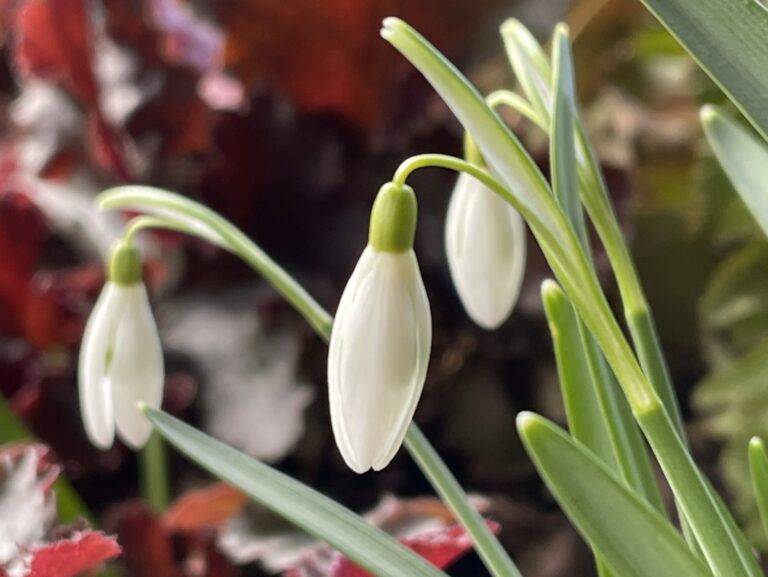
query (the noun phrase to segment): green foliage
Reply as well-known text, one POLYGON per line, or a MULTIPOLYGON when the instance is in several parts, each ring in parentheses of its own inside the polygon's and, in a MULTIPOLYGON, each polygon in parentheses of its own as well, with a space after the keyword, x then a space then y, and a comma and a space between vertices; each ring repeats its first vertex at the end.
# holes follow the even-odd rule
POLYGON ((768 76, 764 73, 768 68, 768 43, 764 40, 768 34, 768 8, 758 0, 642 0, 645 4, 686 48, 702 67, 731 99, 764 137, 768 139, 768 76))

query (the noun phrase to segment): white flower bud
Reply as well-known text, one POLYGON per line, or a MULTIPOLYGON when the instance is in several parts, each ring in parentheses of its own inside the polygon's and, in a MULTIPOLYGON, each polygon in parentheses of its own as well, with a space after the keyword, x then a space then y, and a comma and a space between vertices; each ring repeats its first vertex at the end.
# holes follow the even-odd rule
POLYGON ((415 225, 415 197, 409 187, 383 187, 372 212, 370 240, 346 286, 339 304, 330 340, 328 366, 329 400, 334 434, 343 458, 350 468, 359 473, 383 469, 392 459, 401 445, 412 419, 424 385, 431 348, 431 316, 428 300, 412 244, 415 225))
POLYGON ((452 278, 464 308, 475 323, 486 329, 495 329, 508 318, 518 298, 523 279, 526 257, 526 234, 523 220, 513 207, 472 176, 462 173, 459 177, 450 200, 445 229, 447 258, 452 278))
POLYGON ((163 393, 164 369, 161 345, 144 284, 141 280, 140 263, 134 247, 122 245, 117 248, 112 259, 111 280, 107 282, 86 325, 79 360, 79 392, 81 411, 87 435, 93 444, 102 449, 110 448, 114 441, 115 429, 123 442, 135 450, 141 448, 148 440, 152 429, 151 425, 138 408, 139 401, 153 408, 160 408, 163 393))

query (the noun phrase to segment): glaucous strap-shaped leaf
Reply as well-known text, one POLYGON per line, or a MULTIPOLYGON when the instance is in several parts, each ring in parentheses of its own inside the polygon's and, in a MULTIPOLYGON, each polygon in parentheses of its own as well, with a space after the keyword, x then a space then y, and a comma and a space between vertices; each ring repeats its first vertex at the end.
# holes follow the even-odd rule
MULTIPOLYGON (((706 136, 719 162, 742 199, 766 234, 768 234, 768 144, 754 136, 751 132, 712 106, 707 106, 702 109, 701 117, 706 136)), ((765 92, 760 96, 768 109, 768 86, 765 92)), ((761 43, 768 49, 768 27, 761 43)), ((768 63, 761 73, 768 84, 768 75, 764 73, 768 68, 768 63)))
POLYGON ((500 194, 512 204, 528 222, 552 269, 581 317, 597 340, 619 381, 646 436, 662 466, 676 496, 689 519, 705 557, 717 577, 757 576, 761 574, 754 559, 743 556, 711 494, 701 473, 691 458, 667 412, 638 364, 611 311, 593 270, 589 267, 577 237, 551 195, 542 176, 518 141, 485 102, 474 87, 428 42, 404 22, 391 18, 385 20, 382 35, 417 67, 433 85, 472 136, 484 157, 508 188, 500 194))
POLYGON ((650 461, 640 433, 623 396, 604 361, 598 348, 587 328, 580 324, 577 316, 567 297, 554 281, 546 281, 542 286, 542 299, 552 335, 560 382, 563 393, 569 425, 573 437, 584 444, 614 470, 620 472, 627 485, 641 495, 659 511, 664 511, 664 506, 650 461))
MULTIPOLYGON (((583 390, 589 388, 599 409, 595 417, 601 421, 611 443, 613 455, 610 459, 590 444, 585 444, 608 464, 615 463, 627 483, 660 511, 665 510, 649 457, 636 424, 626 403, 592 335, 573 310, 565 295, 555 286, 549 291, 550 313, 561 309, 560 322, 565 325, 572 323, 580 336, 580 343, 569 344, 564 354, 572 355, 581 350, 588 369, 587 379, 573 385, 583 390), (565 299, 565 304, 554 308, 553 302, 565 299), (565 314, 566 306, 571 315, 565 314)), ((560 25, 555 30, 552 49, 553 92, 552 121, 550 127, 550 154, 553 192, 579 237, 581 244, 593 267, 592 256, 580 198, 580 184, 578 174, 576 92, 572 53, 566 26, 560 25)), ((575 439, 582 440, 579 435, 574 434, 575 439)))
POLYGON ((768 533, 768 458, 763 441, 758 437, 753 437, 749 444, 749 459, 750 469, 753 487, 762 523, 767 535, 768 533))
MULTIPOLYGON (((562 291, 553 280, 545 280, 541 288, 542 298, 553 342, 559 382, 571 435, 591 450, 604 463, 615 471, 617 466, 612 444, 587 361, 578 320, 570 304, 562 291)), ((598 552, 593 551, 599 577, 610 577, 612 574, 598 552)))
POLYGON ((145 408, 144 412, 161 435, 180 452, 215 476, 238 488, 265 507, 345 554, 349 559, 379 577, 447 577, 444 573, 379 529, 367 523, 351 511, 312 489, 268 466, 237 451, 162 411, 145 408))
POLYGON ((682 44, 699 64, 730 98, 764 137, 768 139, 768 44, 768 8, 758 0, 642 0, 646 6, 682 44))
POLYGON ((508 58, 517 74, 517 78, 522 88, 538 116, 548 122, 551 116, 552 108, 551 66, 539 43, 522 23, 515 19, 509 19, 501 25, 501 34, 504 39, 508 58))
POLYGON ((518 429, 528 453, 548 487, 575 526, 615 573, 624 577, 703 577, 712 575, 708 569, 690 550, 680 535, 669 522, 621 482, 609 469, 581 444, 571 439, 564 431, 542 417, 529 413, 522 413, 517 417, 518 429))
POLYGON ((559 203, 572 225, 579 235, 579 239, 587 254, 591 254, 580 200, 575 141, 575 91, 573 67, 570 46, 565 25, 560 25, 556 28, 553 38, 553 98, 550 143, 550 151, 552 182, 553 191, 559 203))
MULTIPOLYGON (((654 323, 620 226, 610 201, 607 188, 592 146, 574 103, 573 112, 576 135, 575 141, 581 197, 608 255, 620 290, 628 325, 642 366, 665 405, 681 436, 685 437, 681 414, 668 371, 659 347, 654 323)), ((511 65, 529 100, 535 102, 548 97, 554 90, 554 75, 543 49, 523 24, 513 18, 501 25, 501 33, 511 65)), ((555 122, 554 106, 542 107, 539 123, 545 131, 549 131, 549 125, 555 122)))

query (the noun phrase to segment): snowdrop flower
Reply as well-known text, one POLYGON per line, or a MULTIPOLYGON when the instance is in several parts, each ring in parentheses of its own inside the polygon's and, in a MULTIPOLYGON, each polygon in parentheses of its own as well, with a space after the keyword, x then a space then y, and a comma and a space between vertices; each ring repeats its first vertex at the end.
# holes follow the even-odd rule
POLYGON ((508 318, 518 298, 522 282, 526 257, 526 238, 523 220, 513 207, 479 181, 465 172, 459 176, 449 204, 445 230, 447 257, 452 279, 465 309, 475 323, 486 329, 495 329, 508 318))
POLYGON ((369 240, 342 295, 330 339, 328 367, 329 397, 332 425, 337 444, 346 463, 354 472, 363 473, 370 469, 381 470, 391 461, 401 445, 423 389, 431 347, 431 317, 428 300, 413 247, 417 212, 416 198, 411 187, 388 183, 379 192, 371 213, 369 240))
POLYGON ((86 325, 79 360, 79 394, 81 411, 86 433, 93 444, 103 450, 112 446, 116 430, 121 440, 133 449, 139 449, 146 443, 153 428, 137 406, 140 401, 150 407, 159 408, 162 400, 164 376, 163 356, 156 325, 153 318, 142 278, 140 255, 131 242, 123 241, 113 251, 109 268, 109 277, 86 325))

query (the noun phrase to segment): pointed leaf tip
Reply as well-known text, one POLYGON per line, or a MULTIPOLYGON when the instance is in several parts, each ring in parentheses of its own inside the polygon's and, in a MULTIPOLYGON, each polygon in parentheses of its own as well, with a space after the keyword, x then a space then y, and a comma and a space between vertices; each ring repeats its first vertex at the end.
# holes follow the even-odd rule
POLYGON ((710 104, 705 104, 700 110, 700 118, 703 125, 707 125, 716 120, 720 113, 719 109, 717 106, 710 104))
POLYGON ((516 424, 519 434, 523 436, 531 431, 541 421, 541 417, 534 413, 529 411, 521 411, 516 418, 516 424))

